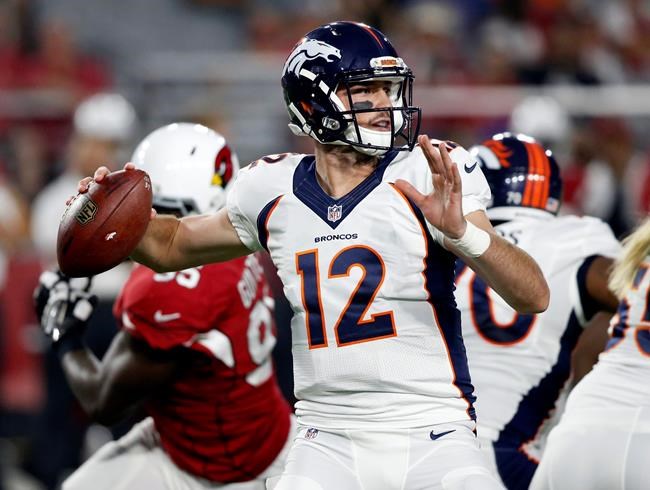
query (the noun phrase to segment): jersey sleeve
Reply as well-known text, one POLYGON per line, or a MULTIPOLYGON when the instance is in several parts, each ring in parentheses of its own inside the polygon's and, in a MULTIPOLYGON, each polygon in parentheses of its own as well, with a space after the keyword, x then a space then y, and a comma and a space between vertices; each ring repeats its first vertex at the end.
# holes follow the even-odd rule
POLYGON ((462 190, 463 196, 462 201, 463 213, 466 215, 475 211, 485 211, 491 199, 491 192, 489 186, 480 166, 472 155, 466 150, 459 146, 457 146, 450 151, 450 155, 452 159, 456 164, 462 180, 462 190))
MULTIPOLYGON (((573 231, 567 231, 567 236, 563 236, 567 248, 571 249, 578 254, 576 271, 573 279, 572 294, 576 312, 578 319, 583 326, 601 309, 601 305, 594 300, 588 293, 586 279, 589 268, 595 259, 600 256, 615 259, 620 255, 621 246, 608 225, 600 220, 593 218, 580 218, 581 226, 574 226, 573 231), (571 234, 575 235, 573 240, 571 234)), ((568 249, 566 253, 572 253, 568 249)))
POLYGON ((239 237, 243 244, 252 251, 258 251, 263 249, 259 240, 256 222, 259 211, 257 208, 255 196, 258 194, 254 187, 254 180, 249 166, 240 170, 228 193, 226 206, 229 218, 239 237))

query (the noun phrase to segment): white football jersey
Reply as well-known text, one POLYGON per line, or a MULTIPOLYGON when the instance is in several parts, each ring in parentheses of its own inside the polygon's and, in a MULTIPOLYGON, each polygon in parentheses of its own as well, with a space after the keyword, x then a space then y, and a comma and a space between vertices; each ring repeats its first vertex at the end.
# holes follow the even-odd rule
POLYGON ((650 406, 650 311, 648 303, 650 299, 650 257, 647 257, 637 270, 633 285, 619 305, 618 311, 610 323, 610 339, 605 350, 600 355, 597 363, 592 370, 572 391, 567 402, 567 411, 578 416, 584 411, 592 412, 613 406, 633 408, 640 406, 650 406))
MULTIPOLYGON (((375 171, 347 195, 335 200, 325 193, 316 180, 314 155, 281 154, 266 157, 241 170, 228 197, 228 214, 243 243, 252 250, 268 249, 283 283, 284 292, 293 309, 292 330, 296 411, 302 425, 333 429, 359 427, 408 428, 474 418, 472 389, 453 292, 454 256, 438 245, 419 210, 392 183, 401 177, 423 192, 432 192, 431 173, 420 147, 409 153, 388 152, 375 171)), ((455 146, 450 153, 463 178, 463 213, 484 209, 491 193, 482 172, 465 150, 455 146)))
POLYGON ((556 217, 543 211, 533 211, 495 227, 498 233, 530 254, 538 263, 549 285, 551 295, 548 309, 539 315, 517 314, 470 269, 458 262, 456 299, 462 315, 463 334, 477 398, 478 437, 494 442, 517 446, 532 443, 554 407, 570 374, 571 353, 586 321, 597 309, 586 292, 586 272, 593 256, 617 257, 621 247, 608 226, 596 218, 569 216, 556 217))

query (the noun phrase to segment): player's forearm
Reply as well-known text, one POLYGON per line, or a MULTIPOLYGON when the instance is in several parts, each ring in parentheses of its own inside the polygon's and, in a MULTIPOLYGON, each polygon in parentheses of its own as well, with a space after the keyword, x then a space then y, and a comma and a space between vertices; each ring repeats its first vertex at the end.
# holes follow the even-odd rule
POLYGON ((482 278, 513 308, 522 313, 539 313, 544 311, 548 306, 550 295, 549 288, 538 264, 524 251, 495 234, 491 234, 490 246, 479 258, 462 258, 466 263, 482 278))
POLYGON ((109 425, 119 420, 127 407, 110 406, 107 395, 109 391, 107 386, 105 373, 103 372, 101 363, 88 348, 78 349, 66 353, 61 362, 65 376, 72 391, 84 410, 92 419, 105 425, 109 425))
POLYGON ((173 247, 175 236, 180 225, 180 220, 173 216, 166 216, 157 216, 153 219, 150 222, 145 235, 131 255, 132 259, 158 272, 163 272, 175 270, 173 261, 173 247))
POLYGON ((204 215, 190 216, 179 219, 172 216, 158 216, 151 221, 144 238, 138 245, 131 256, 134 260, 158 272, 176 271, 210 263, 226 261, 238 257, 249 254, 250 250, 243 245, 228 218, 226 211, 222 209, 214 215, 204 215))

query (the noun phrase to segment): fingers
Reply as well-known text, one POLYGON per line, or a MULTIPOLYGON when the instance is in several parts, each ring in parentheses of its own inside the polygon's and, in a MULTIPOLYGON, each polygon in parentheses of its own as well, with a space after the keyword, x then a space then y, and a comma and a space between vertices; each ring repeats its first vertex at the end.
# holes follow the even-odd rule
POLYGON ((405 196, 419 207, 422 207, 426 199, 426 196, 418 191, 417 189, 408 182, 399 178, 395 183, 395 185, 399 191, 403 193, 405 196))
MULTIPOLYGON (((86 177, 79 181, 78 186, 78 192, 83 193, 87 192, 91 182, 101 182, 111 171, 105 166, 101 166, 95 170, 93 177, 86 177)), ((124 165, 124 170, 132 170, 136 168, 132 162, 129 162, 124 165)), ((68 204, 69 202, 65 203, 68 204)))
POLYGON ((451 169, 453 177, 452 187, 451 189, 452 193, 462 193, 462 179, 457 165, 452 161, 451 164, 451 169))
POLYGON ((92 182, 92 178, 90 177, 86 177, 79 181, 78 186, 78 191, 79 193, 83 193, 87 192, 88 189, 91 182, 92 182))
POLYGON ((96 182, 99 182, 105 178, 110 172, 110 171, 106 166, 102 166, 95 170, 95 172, 93 178, 96 182))
POLYGON ((157 212, 156 210, 152 208, 151 211, 150 216, 150 220, 152 220, 157 216, 157 212))
POLYGON ((437 149, 432 145, 430 138, 426 135, 421 135, 417 138, 419 143, 422 148, 430 169, 433 174, 440 174, 446 179, 451 179, 451 175, 449 169, 445 164, 441 156, 441 148, 444 147, 444 143, 439 144, 437 149))
POLYGON ((449 154, 449 151, 446 144, 442 141, 438 146, 440 156, 443 164, 445 168, 449 179, 452 180, 454 179, 454 176, 458 174, 457 167, 449 154), (454 175, 453 169, 456 169, 456 173, 454 175))

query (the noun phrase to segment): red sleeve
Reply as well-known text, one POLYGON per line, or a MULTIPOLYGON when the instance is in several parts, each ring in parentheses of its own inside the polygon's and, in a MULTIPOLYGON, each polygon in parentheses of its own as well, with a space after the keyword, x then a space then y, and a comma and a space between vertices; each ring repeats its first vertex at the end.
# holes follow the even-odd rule
POLYGON ((233 286, 235 268, 229 263, 204 266, 174 273, 158 274, 143 266, 136 266, 123 288, 114 308, 114 312, 124 330, 155 348, 165 350, 180 346, 189 346, 197 335, 215 328, 227 314, 229 306, 236 299, 233 295, 233 286))

